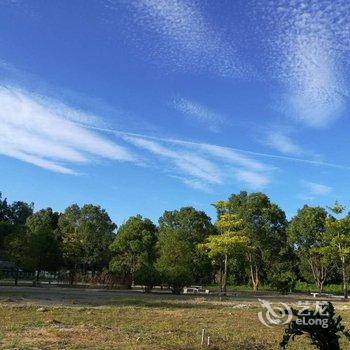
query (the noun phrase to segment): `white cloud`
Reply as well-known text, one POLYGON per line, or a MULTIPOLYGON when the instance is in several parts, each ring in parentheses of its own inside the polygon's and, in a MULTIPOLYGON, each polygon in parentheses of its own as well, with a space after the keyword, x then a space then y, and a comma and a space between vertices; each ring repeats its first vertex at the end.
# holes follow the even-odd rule
POLYGON ((195 146, 200 150, 205 153, 218 158, 224 161, 237 166, 243 167, 250 168, 256 171, 262 171, 267 170, 266 165, 250 157, 246 156, 241 153, 229 148, 210 144, 200 143, 195 146))
POLYGON ((309 126, 316 127, 323 127, 339 117, 344 109, 344 87, 337 60, 331 56, 331 51, 327 43, 319 42, 312 37, 306 36, 296 38, 291 50, 294 52, 294 58, 287 62, 286 66, 292 76, 289 82, 289 87, 291 92, 289 100, 292 111, 295 111, 295 117, 309 126))
POLYGON ((170 140, 151 140, 141 136, 132 136, 124 134, 123 139, 140 148, 144 149, 162 158, 156 160, 157 164, 161 159, 170 160, 170 164, 161 165, 164 170, 179 179, 188 186, 195 189, 199 189, 207 192, 210 191, 210 186, 217 185, 228 184, 234 179, 253 188, 260 188, 265 186, 270 182, 269 179, 268 169, 263 164, 224 147, 206 144, 199 144, 170 140), (161 144, 166 143, 167 147, 161 144))
POLYGON ((215 132, 219 131, 222 126, 225 122, 225 117, 219 113, 213 110, 194 101, 183 98, 178 98, 173 101, 172 106, 179 111, 193 120, 198 123, 198 122, 208 127, 211 131, 215 131, 215 132))
POLYGON ((180 173, 181 175, 184 173, 193 177, 193 178, 201 180, 211 184, 220 184, 223 180, 221 172, 219 168, 215 164, 204 158, 199 156, 199 155, 181 150, 173 150, 163 146, 156 142, 137 137, 125 136, 124 139, 137 146, 147 150, 152 153, 171 160, 173 164, 180 173))
MULTIPOLYGON (((254 170, 266 171, 270 169, 263 163, 251 157, 251 156, 291 162, 303 163, 308 165, 326 167, 346 170, 350 170, 350 167, 345 165, 327 162, 313 159, 301 158, 276 154, 258 152, 244 149, 229 147, 225 147, 211 144, 196 142, 186 141, 178 139, 157 137, 140 134, 130 133, 109 129, 96 128, 99 130, 110 132, 119 135, 129 135, 163 142, 173 144, 177 144, 185 146, 189 148, 193 148, 204 153, 206 155, 212 155, 233 164, 237 163, 239 166, 250 167, 254 170)), ((316 155, 311 152, 307 152, 314 156, 316 155)))
POLYGON ((133 42, 133 46, 144 49, 146 55, 151 58, 152 64, 156 60, 161 64, 166 64, 171 69, 179 69, 194 72, 208 71, 223 77, 229 77, 245 75, 250 70, 239 58, 237 50, 233 45, 232 36, 229 41, 219 28, 208 20, 204 15, 199 2, 192 2, 184 0, 137 0, 126 2, 111 0, 105 5, 107 10, 105 16, 113 23, 117 15, 119 22, 122 13, 129 13, 129 16, 125 19, 123 28, 129 36, 129 42, 133 42), (124 5, 130 12, 126 11, 124 5))
POLYGON ((305 1, 295 0, 289 1, 278 0, 262 4, 270 28, 264 29, 277 34, 277 39, 270 41, 271 57, 271 65, 279 64, 278 76, 285 85, 288 92, 286 111, 288 115, 311 127, 324 127, 341 116, 345 106, 345 98, 348 94, 344 81, 345 67, 348 63, 348 56, 350 44, 350 38, 349 34, 350 22, 348 14, 350 10, 350 2, 338 0, 315 0, 305 1))
POLYGON ((88 115, 57 102, 8 86, 0 88, 0 153, 12 157, 25 161, 46 169, 62 173, 75 173, 66 163, 83 163, 90 162, 96 158, 104 158, 112 160, 134 161, 135 157, 126 149, 76 123, 77 121, 92 122, 98 117, 88 115))
POLYGON ((52 161, 49 161, 39 157, 17 150, 12 147, 8 147, 4 141, 0 141, 0 154, 15 158, 48 170, 64 174, 76 174, 73 170, 66 167, 58 164, 52 161))
POLYGON ((302 148, 298 145, 287 135, 280 131, 272 131, 268 133, 267 138, 267 144, 271 147, 284 154, 293 155, 299 155, 303 153, 303 152, 302 148))
POLYGON ((267 185, 270 181, 268 177, 266 175, 259 173, 248 171, 242 170, 238 170, 236 174, 238 180, 244 182, 254 188, 261 188, 267 185))
POLYGON ((211 192, 210 188, 203 182, 199 180, 188 178, 181 178, 182 182, 189 187, 194 189, 196 190, 200 190, 204 192, 211 192))
POLYGON ((328 186, 322 184, 311 182, 304 182, 305 187, 307 188, 310 195, 315 195, 324 196, 329 194, 332 192, 332 188, 328 186))

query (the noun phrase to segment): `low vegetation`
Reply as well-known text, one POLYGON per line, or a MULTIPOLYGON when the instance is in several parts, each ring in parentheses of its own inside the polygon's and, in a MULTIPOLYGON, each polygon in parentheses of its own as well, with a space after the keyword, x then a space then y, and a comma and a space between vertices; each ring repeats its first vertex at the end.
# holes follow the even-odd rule
MULTIPOLYGON (((194 299, 172 298, 171 297, 158 299, 152 296, 145 296, 139 297, 114 299, 110 305, 91 306, 71 301, 72 305, 47 305, 43 306, 24 303, 20 304, 12 302, 0 303, 0 343, 2 348, 9 349, 161 349, 206 349, 207 337, 210 336, 211 349, 277 350, 279 342, 284 332, 284 326, 268 328, 259 322, 257 314, 261 309, 258 303, 198 298, 194 299), (205 344, 201 348, 202 330, 205 330, 205 344)), ((301 337, 288 345, 288 349, 294 350, 311 349, 309 339, 301 337)), ((344 325, 349 325, 350 311, 346 305, 341 307, 344 325)), ((345 339, 341 338, 340 343, 345 345, 345 339)))

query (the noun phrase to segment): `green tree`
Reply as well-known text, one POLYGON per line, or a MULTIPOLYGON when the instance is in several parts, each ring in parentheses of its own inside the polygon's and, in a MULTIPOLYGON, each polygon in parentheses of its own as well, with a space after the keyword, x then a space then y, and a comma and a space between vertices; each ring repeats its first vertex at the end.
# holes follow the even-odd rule
POLYGON ((249 267, 249 273, 254 292, 258 289, 262 277, 266 277, 270 271, 274 271, 281 262, 281 251, 287 244, 287 239, 285 231, 287 221, 284 212, 264 194, 259 192, 255 193, 247 194, 247 192, 240 192, 239 194, 231 196, 226 204, 218 208, 218 217, 223 211, 232 214, 236 214, 238 218, 242 220, 244 225, 248 242, 246 257, 249 267))
POLYGON ((15 280, 14 282, 16 286, 18 284, 19 270, 21 268, 28 268, 28 246, 27 244, 28 240, 27 233, 27 229, 25 225, 15 225, 7 223, 0 223, 0 232, 4 227, 7 232, 4 241, 4 246, 6 249, 3 256, 5 260, 10 261, 15 264, 15 274, 14 276, 15 280))
POLYGON ((110 252, 109 247, 114 237, 114 231, 116 226, 111 220, 106 211, 99 206, 95 206, 91 204, 87 204, 80 208, 78 205, 74 204, 67 208, 60 216, 58 225, 62 250, 66 267, 70 269, 71 273, 71 283, 73 283, 74 275, 79 268, 84 274, 89 270, 99 270, 108 265, 110 257, 110 252))
POLYGON ((11 204, 10 209, 10 220, 13 224, 20 225, 25 225, 26 222, 28 217, 29 217, 33 214, 34 208, 34 203, 29 204, 25 202, 21 201, 16 201, 11 204))
POLYGON ((156 275, 157 275, 154 265, 156 258, 157 229, 150 219, 143 218, 139 215, 129 218, 118 230, 113 242, 110 247, 113 256, 109 266, 111 271, 120 275, 130 275, 133 282, 140 283, 145 286, 146 292, 150 291, 157 281, 156 275))
POLYGON ((25 228, 24 226, 28 217, 32 215, 34 206, 33 203, 29 204, 21 201, 13 202, 12 204, 8 204, 7 199, 2 199, 2 196, 0 192, 0 260, 8 260, 16 264, 15 273, 15 284, 17 284, 19 267, 23 262, 24 254, 22 244, 14 244, 22 241, 25 233, 25 228))
POLYGON ((223 272, 220 289, 225 295, 227 291, 227 285, 228 263, 230 258, 242 255, 247 246, 248 242, 243 226, 243 221, 238 218, 236 214, 232 214, 224 211, 228 204, 221 201, 214 204, 218 212, 218 219, 215 225, 218 229, 219 235, 213 235, 208 237, 206 242, 202 244, 199 244, 199 250, 203 250, 207 252, 208 256, 215 261, 220 260, 223 265, 223 272))
POLYGON ((192 259, 192 252, 187 242, 183 240, 181 231, 169 228, 163 229, 159 238, 157 246, 159 257, 156 263, 156 270, 160 273, 160 277, 172 290, 173 294, 179 294, 184 286, 191 284, 194 278, 192 259))
POLYGON ((209 217, 203 211, 199 211, 191 207, 184 207, 178 210, 165 211, 159 220, 159 235, 161 236, 163 232, 174 232, 176 231, 179 238, 188 245, 188 247, 191 252, 191 259, 193 278, 197 283, 207 283, 211 281, 211 262, 207 255, 203 252, 197 249, 197 245, 203 242, 211 235, 215 234, 216 230, 209 217))
POLYGON ((28 218, 26 223, 27 231, 23 238, 22 244, 24 245, 24 252, 26 255, 23 260, 25 267, 36 272, 36 279, 38 282, 41 271, 55 271, 61 266, 61 254, 57 238, 58 213, 53 212, 51 208, 47 209, 44 209, 37 212, 28 218))
POLYGON ((311 207, 306 205, 301 209, 299 209, 296 216, 290 222, 287 230, 290 241, 292 242, 301 261, 302 266, 310 270, 314 281, 318 289, 322 292, 324 284, 328 277, 331 271, 335 267, 333 254, 333 250, 329 243, 329 238, 326 232, 326 223, 328 215, 325 209, 320 207, 311 207), (307 262, 304 266, 303 261, 307 262))
MULTIPOLYGON (((348 290, 347 286, 348 280, 347 267, 348 259, 350 255, 350 213, 343 218, 337 219, 334 217, 330 217, 326 220, 326 224, 329 242, 329 245, 333 248, 336 255, 340 261, 342 278, 344 299, 348 299, 348 290)), ((342 214, 345 208, 337 202, 336 202, 333 207, 329 208, 333 214, 337 215, 342 214)))
POLYGON ((10 222, 11 216, 11 210, 10 206, 7 201, 7 198, 2 199, 2 194, 0 191, 0 222, 10 222))
POLYGON ((0 221, 0 260, 6 260, 6 258, 8 247, 7 245, 8 237, 13 235, 16 231, 17 227, 14 225, 8 222, 0 221))

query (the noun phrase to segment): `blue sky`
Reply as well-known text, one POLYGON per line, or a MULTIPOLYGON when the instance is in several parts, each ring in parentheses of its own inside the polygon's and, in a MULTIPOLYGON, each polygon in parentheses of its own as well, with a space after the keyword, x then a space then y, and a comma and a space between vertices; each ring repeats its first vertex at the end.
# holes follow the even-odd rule
POLYGON ((0 0, 0 143, 1 191, 11 200, 35 201, 37 209, 49 206, 60 211, 73 202, 101 204, 119 225, 129 216, 139 213, 156 221, 163 211, 190 205, 214 215, 210 204, 242 190, 265 192, 291 216, 305 203, 312 205, 329 205, 336 199, 350 207, 349 117, 350 3, 339 0, 244 1, 142 0, 40 1, 0 0))

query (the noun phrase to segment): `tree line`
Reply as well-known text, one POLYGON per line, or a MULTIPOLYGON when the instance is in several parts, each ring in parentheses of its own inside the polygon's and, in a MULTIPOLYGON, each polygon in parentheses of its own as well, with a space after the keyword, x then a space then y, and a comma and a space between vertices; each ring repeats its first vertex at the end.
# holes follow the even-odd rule
POLYGON ((50 208, 34 211, 34 204, 20 201, 10 203, 0 195, 0 260, 14 263, 17 271, 23 270, 33 272, 38 282, 43 271, 68 273, 70 284, 74 283, 78 277, 91 276, 97 281, 113 285, 142 285, 147 292, 155 286, 169 287, 174 293, 180 293, 183 287, 193 284, 206 284, 218 283, 221 291, 226 294, 227 285, 250 285, 255 292, 265 283, 282 292, 292 291, 297 281, 313 283, 321 293, 326 283, 342 283, 345 298, 347 296, 348 268, 347 264, 350 253, 350 214, 346 214, 343 206, 336 202, 331 208, 304 205, 289 221, 282 209, 261 192, 253 193, 241 192, 213 204, 218 216, 213 224, 207 213, 186 206, 178 210, 165 211, 156 224, 140 215, 132 216, 118 227, 110 218, 107 212, 99 206, 88 204, 81 206, 73 204, 60 213, 54 211, 50 208))

